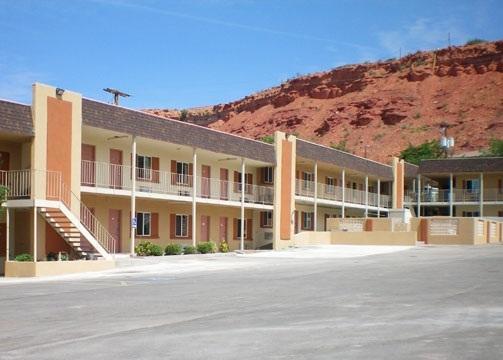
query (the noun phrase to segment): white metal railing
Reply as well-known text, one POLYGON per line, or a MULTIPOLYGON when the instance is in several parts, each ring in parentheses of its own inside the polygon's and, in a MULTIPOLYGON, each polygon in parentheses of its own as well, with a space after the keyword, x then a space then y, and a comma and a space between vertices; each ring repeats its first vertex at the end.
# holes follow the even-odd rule
POLYGON ((315 186, 313 181, 302 180, 300 179, 296 179, 296 183, 295 194, 301 196, 313 197, 314 195, 314 190, 315 186))
MULTIPOLYGON (((168 172, 137 168, 136 171, 136 192, 143 192, 174 195, 191 197, 193 193, 193 176, 168 172)), ((102 162, 82 161, 81 174, 81 185, 86 186, 130 190, 132 189, 131 173, 132 174, 131 166, 123 165, 116 165, 102 162)), ((207 198, 223 200, 241 201, 241 184, 239 183, 212 178, 197 177, 196 192, 196 196, 203 198, 207 198)), ((273 187, 245 184, 245 202, 264 204, 273 204, 273 187)))
MULTIPOLYGON (((453 202, 461 203, 464 202, 480 202, 480 190, 476 189, 456 189, 458 188, 452 190, 452 198, 453 202)), ((423 191, 421 194, 421 202, 424 203, 438 202, 449 203, 450 191, 447 189, 435 189, 433 190, 423 191)), ((483 201, 503 201, 503 189, 493 188, 483 189, 483 201)), ((405 196, 405 202, 417 202, 418 195, 417 192, 412 191, 408 191, 405 196)))
MULTIPOLYGON (((351 188, 343 188, 339 186, 329 185, 322 183, 318 183, 317 196, 319 199, 323 199, 337 201, 342 201, 342 195, 344 190, 345 199, 343 200, 348 203, 360 204, 365 205, 365 191, 351 188)), ((296 179, 296 183, 295 194, 299 196, 314 197, 314 187, 315 183, 311 181, 296 179)), ((368 192, 368 205, 378 207, 378 194, 374 192, 368 192)), ((391 200, 390 196, 381 194, 380 199, 380 207, 391 208, 391 200)))
POLYGON ((484 201, 503 201, 503 189, 501 188, 492 188, 488 189, 484 189, 484 193, 483 195, 484 201))
POLYGON ((20 170, 16 171, 0 171, 0 186, 7 188, 7 197, 11 199, 15 199, 30 198, 31 192, 31 184, 32 178, 30 170, 20 170))
POLYGON ((88 207, 71 191, 62 180, 61 172, 52 171, 29 170, 14 170, 10 171, 0 171, 0 185, 7 188, 7 199, 33 198, 31 188, 32 181, 42 184, 45 181, 45 199, 50 200, 61 201, 67 208, 81 223, 102 246, 110 253, 115 253, 116 242, 114 238, 98 220, 88 207), (78 213, 74 209, 79 209, 78 213))

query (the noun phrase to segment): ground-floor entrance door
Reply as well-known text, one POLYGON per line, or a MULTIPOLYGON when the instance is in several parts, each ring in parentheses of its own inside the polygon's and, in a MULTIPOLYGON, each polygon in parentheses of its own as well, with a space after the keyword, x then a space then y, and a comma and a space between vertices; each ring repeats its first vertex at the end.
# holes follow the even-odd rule
POLYGON ((209 235, 210 221, 210 217, 205 215, 202 215, 201 218, 201 241, 209 241, 209 235))
POLYGON ((109 209, 109 223, 108 230, 115 240, 114 248, 116 253, 119 253, 121 250, 120 246, 121 242, 121 210, 117 209, 109 209))
POLYGON ((122 165, 123 164, 122 151, 120 150, 114 149, 110 149, 110 163, 109 167, 110 187, 116 189, 122 189, 122 170, 123 172, 122 165))
POLYGON ((221 242, 225 242, 227 241, 228 225, 228 218, 226 217, 220 217, 219 236, 219 241, 221 242))

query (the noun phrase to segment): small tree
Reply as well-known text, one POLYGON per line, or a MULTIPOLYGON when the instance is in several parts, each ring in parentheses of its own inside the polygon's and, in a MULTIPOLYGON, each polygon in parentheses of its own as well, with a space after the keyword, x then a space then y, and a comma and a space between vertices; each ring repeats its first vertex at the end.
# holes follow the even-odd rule
POLYGON ((3 206, 2 207, 3 203, 7 200, 7 188, 3 186, 0 186, 0 214, 2 214, 5 210, 3 206))
POLYGON ((185 121, 183 122, 187 121, 188 114, 188 110, 184 109, 180 111, 180 121, 185 121))
POLYGON ((478 38, 473 38, 475 39, 471 39, 466 42, 465 45, 473 45, 487 42, 488 41, 478 38))
POLYGON ((486 150, 482 152, 483 156, 494 156, 499 157, 503 156, 503 139, 491 139, 489 143, 489 148, 486 150))
POLYGON ((261 141, 269 144, 273 144, 274 142, 274 136, 270 135, 267 135, 263 137, 259 140, 261 141))
POLYGON ((437 159, 441 157, 443 153, 442 149, 438 141, 432 140, 416 146, 410 144, 407 149, 403 150, 400 154, 400 158, 404 159, 407 162, 418 165, 422 160, 431 159, 437 159))
POLYGON ((336 143, 329 145, 334 149, 342 151, 350 153, 346 146, 347 142, 346 140, 342 140, 338 143, 336 143))

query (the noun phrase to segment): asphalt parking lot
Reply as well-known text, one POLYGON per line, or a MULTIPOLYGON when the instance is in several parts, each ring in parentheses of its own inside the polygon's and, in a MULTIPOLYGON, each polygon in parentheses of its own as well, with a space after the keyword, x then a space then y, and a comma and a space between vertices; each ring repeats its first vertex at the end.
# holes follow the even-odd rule
POLYGON ((199 260, 200 267, 191 272, 125 270, 110 276, 18 283, 0 282, 0 359, 298 359, 501 359, 503 352, 503 245, 473 247, 419 247, 392 253, 348 258, 231 256, 209 257, 199 260))

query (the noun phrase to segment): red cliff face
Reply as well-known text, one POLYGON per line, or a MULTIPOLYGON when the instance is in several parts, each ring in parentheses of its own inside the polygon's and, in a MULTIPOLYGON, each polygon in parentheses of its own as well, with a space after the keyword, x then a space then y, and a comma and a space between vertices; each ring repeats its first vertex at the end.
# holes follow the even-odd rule
MULTIPOLYGON (((388 162, 390 156, 396 155, 410 144, 418 144, 431 139, 439 139, 439 123, 449 124, 449 136, 455 137, 457 153, 478 150, 486 146, 491 138, 503 138, 503 41, 461 47, 453 47, 432 52, 419 52, 400 59, 368 64, 350 65, 293 79, 280 85, 227 104, 220 104, 213 107, 189 110, 186 120, 228 132, 259 139, 278 130, 296 134, 301 138, 328 145, 345 143, 347 149, 359 155, 363 155, 366 147, 368 158, 388 162)), ((171 110, 146 110, 158 115, 179 118, 181 113, 171 110)))

